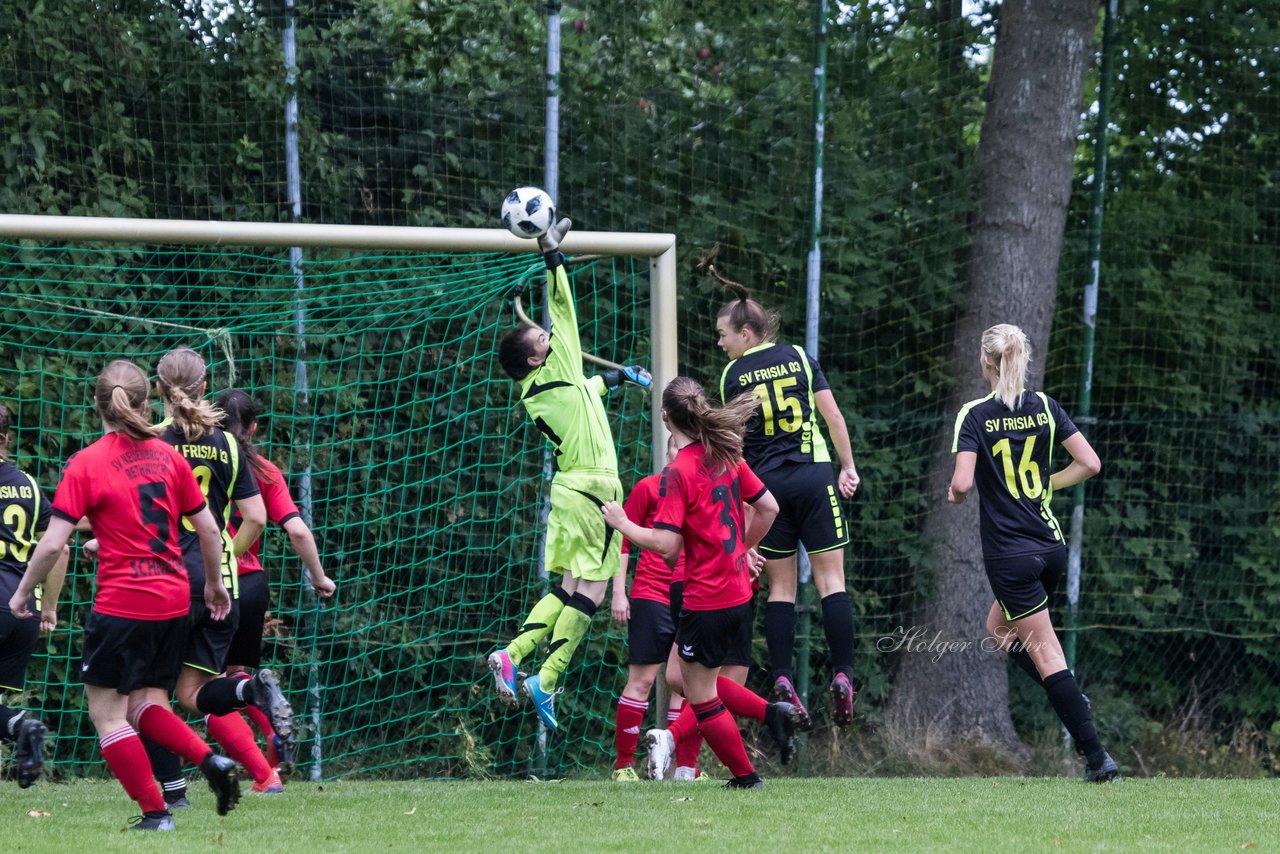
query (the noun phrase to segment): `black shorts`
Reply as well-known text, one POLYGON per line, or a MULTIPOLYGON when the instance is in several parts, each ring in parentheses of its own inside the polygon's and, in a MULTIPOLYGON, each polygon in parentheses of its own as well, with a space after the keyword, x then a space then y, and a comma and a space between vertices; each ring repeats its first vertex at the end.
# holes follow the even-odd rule
POLYGON ((835 472, 830 463, 795 463, 758 475, 779 504, 779 513, 759 547, 760 554, 769 559, 788 557, 796 553, 800 544, 811 554, 842 548, 849 544, 849 533, 836 484, 835 472))
POLYGON ((1060 547, 1048 552, 1010 557, 988 559, 984 561, 988 579, 994 595, 1003 610, 1005 619, 1010 621, 1024 618, 1047 608, 1049 595, 1056 586, 1066 567, 1067 553, 1065 548, 1060 547))
POLYGON ((752 631, 752 610, 750 602, 735 607, 708 611, 682 611, 676 635, 677 651, 681 660, 702 665, 709 668, 716 668, 728 663, 738 663, 728 660, 744 649, 749 651, 752 631))
POLYGON ((675 634, 675 629, 668 604, 646 599, 630 599, 631 616, 628 627, 629 664, 634 665, 660 664, 667 661, 675 634))
POLYGON ((673 626, 678 628, 681 614, 683 607, 683 597, 684 581, 672 582, 669 589, 670 609, 670 614, 673 626))
POLYGON ((752 648, 756 609, 755 602, 757 598, 753 595, 752 599, 747 604, 748 609, 747 631, 738 635, 736 639, 737 643, 727 651, 723 664, 751 667, 753 663, 752 648))
POLYGON ((202 597, 191 601, 191 629, 181 663, 200 671, 215 675, 222 673, 226 665, 228 652, 238 624, 239 610, 239 600, 233 599, 230 612, 226 618, 220 621, 213 620, 202 597))
POLYGON ((27 668, 31 656, 38 644, 40 620, 38 614, 24 619, 17 618, 6 608, 0 611, 0 690, 19 691, 24 687, 27 668))
POLYGON ((91 611, 84 625, 81 681, 87 685, 114 689, 123 696, 141 688, 160 688, 167 692, 173 692, 180 671, 182 652, 186 643, 191 621, 188 615, 165 620, 142 620, 113 616, 91 611))
POLYGON ((256 571, 239 576, 239 621, 225 660, 225 665, 236 665, 252 669, 258 668, 261 658, 262 639, 266 613, 269 607, 269 587, 265 571, 256 571))

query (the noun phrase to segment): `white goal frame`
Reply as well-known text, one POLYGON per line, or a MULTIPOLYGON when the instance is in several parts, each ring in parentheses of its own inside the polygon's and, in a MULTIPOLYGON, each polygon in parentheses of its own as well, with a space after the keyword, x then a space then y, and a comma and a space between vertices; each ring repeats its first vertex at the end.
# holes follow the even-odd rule
MULTIPOLYGON (((517 254, 536 253, 536 244, 502 229, 449 228, 288 223, 272 223, 0 214, 0 237, 14 239, 237 246, 321 247, 421 251, 491 252, 517 254)), ((651 403, 654 471, 662 469, 667 432, 661 418, 661 390, 678 374, 676 294, 676 236, 668 233, 570 232, 561 246, 568 255, 643 256, 650 260, 651 373, 653 380, 651 403)))

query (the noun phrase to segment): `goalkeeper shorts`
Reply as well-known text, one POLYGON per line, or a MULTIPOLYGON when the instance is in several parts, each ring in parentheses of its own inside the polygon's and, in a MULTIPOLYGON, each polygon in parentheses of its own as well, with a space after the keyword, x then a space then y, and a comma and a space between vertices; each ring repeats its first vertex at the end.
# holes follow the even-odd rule
POLYGON ((617 575, 620 559, 621 535, 605 523, 601 509, 606 501, 622 501, 622 486, 617 476, 560 472, 556 474, 551 486, 551 506, 547 524, 545 564, 550 573, 567 573, 576 578, 594 581, 606 581, 617 575))

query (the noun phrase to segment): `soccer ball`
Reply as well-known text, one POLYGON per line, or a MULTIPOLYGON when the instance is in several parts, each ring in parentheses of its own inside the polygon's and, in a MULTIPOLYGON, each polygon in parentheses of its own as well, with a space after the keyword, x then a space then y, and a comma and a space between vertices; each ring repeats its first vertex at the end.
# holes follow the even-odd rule
POLYGON ((518 237, 525 238, 536 238, 544 235, 555 221, 555 204, 544 190, 534 187, 522 187, 514 190, 504 199, 501 209, 501 221, 506 228, 518 237))

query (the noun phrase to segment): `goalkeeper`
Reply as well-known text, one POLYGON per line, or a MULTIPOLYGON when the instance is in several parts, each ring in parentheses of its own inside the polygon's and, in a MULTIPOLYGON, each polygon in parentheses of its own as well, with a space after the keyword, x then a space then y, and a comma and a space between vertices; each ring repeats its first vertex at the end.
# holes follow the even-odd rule
POLYGON ((535 426, 553 444, 558 469, 552 480, 544 562, 550 572, 563 574, 563 583, 536 603, 510 645, 489 655, 488 666, 494 675, 499 700, 508 706, 517 704, 517 666, 533 653, 538 643, 550 634, 550 651, 539 672, 524 679, 523 688, 545 725, 557 728, 554 706, 557 684, 573 654, 589 630, 590 623, 619 564, 620 536, 603 522, 601 509, 605 502, 622 500, 614 442, 601 396, 627 382, 647 388, 651 385, 650 373, 639 367, 616 368, 589 379, 584 377, 574 298, 559 246, 571 227, 570 219, 562 219, 538 240, 547 268, 547 300, 553 330, 526 326, 509 332, 500 343, 499 360, 505 371, 519 384, 521 400, 535 426))

